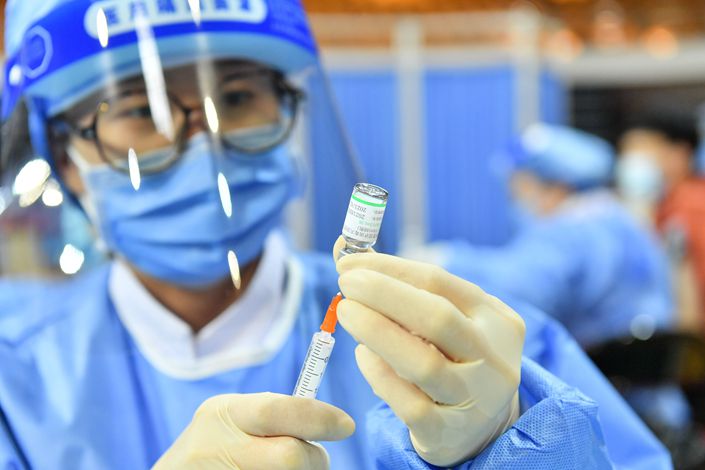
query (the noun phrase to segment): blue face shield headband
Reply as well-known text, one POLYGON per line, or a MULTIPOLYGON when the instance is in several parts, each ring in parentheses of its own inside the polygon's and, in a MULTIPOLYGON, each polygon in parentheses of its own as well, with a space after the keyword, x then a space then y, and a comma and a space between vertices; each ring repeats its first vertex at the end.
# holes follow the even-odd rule
POLYGON ((83 0, 63 1, 47 0, 49 13, 31 22, 32 12, 15 10, 37 9, 35 5, 14 2, 11 14, 18 17, 17 23, 8 20, 7 41, 8 58, 5 67, 5 87, 3 91, 3 118, 7 118, 21 96, 40 101, 47 115, 54 115, 93 91, 105 86, 107 82, 135 74, 140 71, 140 54, 146 54, 136 46, 147 35, 154 45, 164 68, 192 62, 197 58, 212 60, 235 58, 254 61, 287 74, 317 64, 317 51, 302 8, 298 1, 226 0, 203 2, 197 12, 190 9, 189 2, 170 0, 106 0, 98 2, 83 0), (140 17, 144 24, 142 38, 137 30, 140 17))

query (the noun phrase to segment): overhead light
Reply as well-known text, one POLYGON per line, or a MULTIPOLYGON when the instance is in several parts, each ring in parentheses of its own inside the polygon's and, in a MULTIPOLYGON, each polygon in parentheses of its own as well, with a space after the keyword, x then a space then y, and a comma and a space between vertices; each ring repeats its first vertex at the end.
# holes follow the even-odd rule
POLYGON ((599 5, 594 16, 592 30, 592 34, 594 43, 599 46, 606 47, 614 46, 623 44, 626 39, 624 20, 624 14, 618 3, 610 1, 605 1, 599 5))
POLYGON ((664 26, 652 26, 645 31, 642 38, 645 47, 648 52, 655 57, 660 58, 668 58, 677 54, 679 46, 677 37, 672 30, 664 26))
POLYGON ((550 34, 546 43, 546 49, 550 55, 564 62, 570 62, 579 56, 582 52, 584 48, 583 40, 571 29, 563 27, 550 34))
POLYGON ((530 12, 540 13, 541 9, 535 1, 529 0, 516 0, 510 5, 510 9, 517 10, 532 11, 530 12))

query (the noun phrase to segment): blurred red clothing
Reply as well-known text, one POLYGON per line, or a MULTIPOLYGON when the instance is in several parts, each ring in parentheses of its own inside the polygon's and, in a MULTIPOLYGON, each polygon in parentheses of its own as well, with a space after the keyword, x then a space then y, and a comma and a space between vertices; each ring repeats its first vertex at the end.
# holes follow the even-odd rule
MULTIPOLYGON (((660 232, 667 236, 674 231, 682 231, 684 246, 684 255, 688 257, 693 267, 700 299, 700 305, 705 307, 705 179, 694 178, 681 183, 668 193, 657 209, 656 221, 660 232)), ((705 316, 701 320, 705 324, 705 316)), ((705 315, 705 311, 700 314, 705 315)))

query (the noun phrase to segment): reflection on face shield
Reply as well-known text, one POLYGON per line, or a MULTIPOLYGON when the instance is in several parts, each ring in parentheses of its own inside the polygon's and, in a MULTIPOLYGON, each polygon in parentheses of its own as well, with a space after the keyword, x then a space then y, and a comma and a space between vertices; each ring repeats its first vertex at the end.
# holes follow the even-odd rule
POLYGON ((175 2, 176 11, 165 13, 158 2, 144 2, 148 6, 139 22, 130 2, 116 2, 120 25, 107 15, 107 29, 101 39, 91 27, 109 13, 102 4, 84 0, 67 2, 44 18, 46 11, 21 27, 12 22, 15 40, 8 48, 7 72, 21 70, 31 38, 22 32, 39 24, 56 41, 50 67, 25 80, 6 83, 3 116, 13 115, 15 104, 27 102, 30 116, 23 120, 29 131, 33 155, 46 159, 69 195, 76 196, 89 212, 107 246, 146 273, 186 285, 206 284, 227 270, 231 252, 243 266, 260 252, 261 242, 281 218, 284 204, 302 186, 295 186, 294 167, 298 177, 308 168, 315 168, 318 176, 311 198, 295 210, 311 210, 314 222, 297 230, 297 241, 317 245, 339 231, 338 224, 326 224, 328 209, 347 202, 349 186, 362 179, 352 153, 304 15, 288 15, 301 9, 297 3, 284 17, 278 17, 279 4, 264 2, 255 19, 253 6, 231 1, 228 8, 210 7, 199 23, 185 12, 185 3, 175 2), (300 106, 301 90, 306 90, 306 106, 300 106), (67 155, 81 166, 67 164, 67 155), (287 155, 297 156, 295 168, 287 155))
POLYGON ((55 127, 62 121, 72 133, 94 143, 99 157, 115 169, 126 172, 130 170, 130 155, 134 154, 141 173, 153 173, 167 168, 177 160, 186 142, 196 126, 218 135, 224 147, 244 153, 260 153, 275 147, 284 141, 293 127, 297 108, 302 93, 287 83, 281 74, 254 64, 231 61, 216 63, 213 73, 216 84, 211 94, 195 93, 191 87, 182 85, 197 83, 198 72, 194 66, 182 67, 166 72, 166 81, 177 89, 165 91, 169 110, 154 109, 161 101, 152 99, 143 78, 125 80, 109 90, 87 99, 73 108, 79 112, 67 113, 55 121, 55 127), (170 123, 160 123, 158 116, 166 116, 170 123), (164 129, 173 129, 175 134, 171 135, 164 129), (91 110, 87 116, 81 110, 91 110))

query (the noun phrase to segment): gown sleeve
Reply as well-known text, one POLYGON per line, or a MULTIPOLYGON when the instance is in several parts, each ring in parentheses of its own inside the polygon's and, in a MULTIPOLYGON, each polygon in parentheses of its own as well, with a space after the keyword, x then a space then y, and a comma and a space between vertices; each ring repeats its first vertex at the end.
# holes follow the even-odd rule
MULTIPOLYGON (((515 424, 474 459, 456 467, 460 469, 509 468, 526 469, 563 468, 672 469, 670 455, 589 359, 561 325, 532 307, 522 304, 509 304, 521 313, 527 325, 527 333, 519 392, 522 414, 515 424)), ((407 428, 383 403, 369 413, 367 430, 377 469, 435 469, 416 454, 410 441, 407 428)))
POLYGON ((508 299, 507 304, 519 312, 525 321, 527 329, 524 351, 524 356, 536 361, 544 369, 570 386, 578 389, 595 401, 599 406, 598 415, 610 457, 616 468, 640 469, 672 469, 670 454, 641 420, 565 329, 562 325, 533 307, 524 303, 508 299))
MULTIPOLYGON (((522 414, 514 425, 473 459, 454 467, 458 470, 473 469, 508 468, 525 469, 566 468, 601 469, 613 468, 608 455, 597 413, 597 404, 577 390, 565 384, 529 359, 523 359, 520 390, 522 414)), ((441 468, 428 464, 417 455, 411 443, 406 426, 396 417, 387 405, 381 404, 370 412, 368 419, 368 433, 375 458, 375 468, 382 470, 400 469, 409 470, 436 469, 441 468)))

